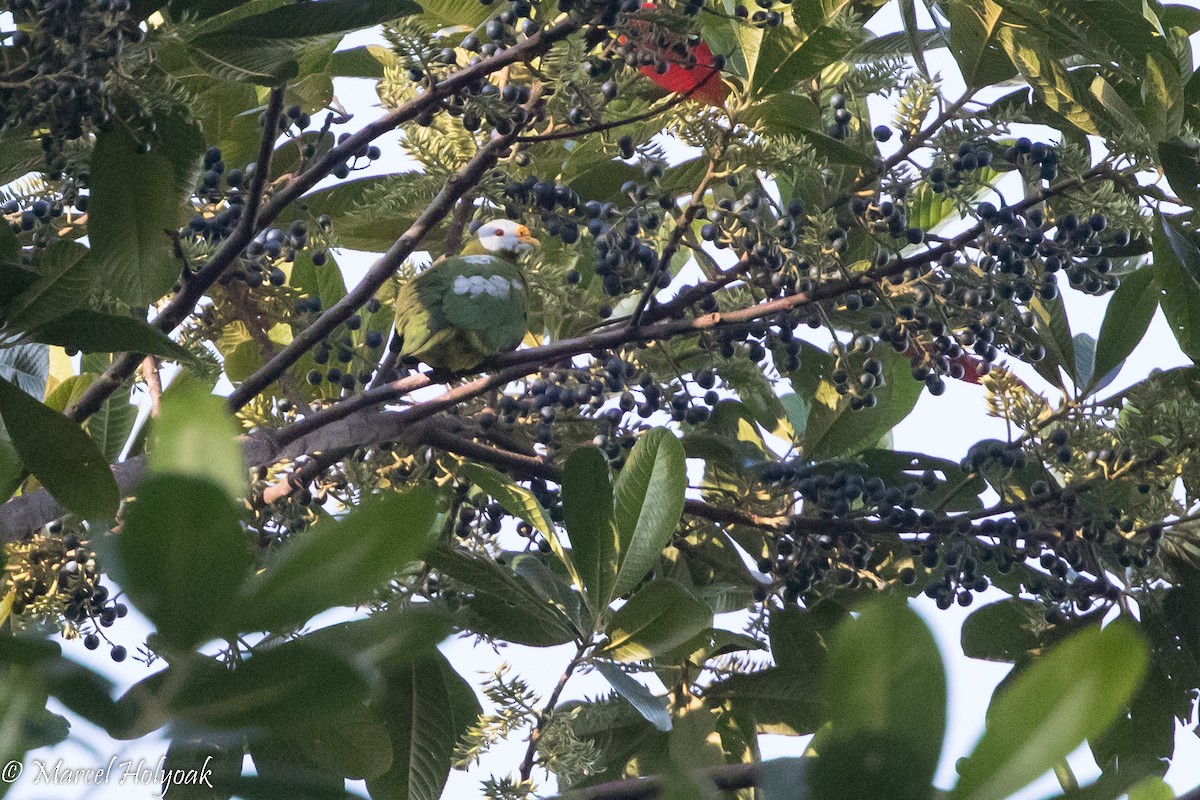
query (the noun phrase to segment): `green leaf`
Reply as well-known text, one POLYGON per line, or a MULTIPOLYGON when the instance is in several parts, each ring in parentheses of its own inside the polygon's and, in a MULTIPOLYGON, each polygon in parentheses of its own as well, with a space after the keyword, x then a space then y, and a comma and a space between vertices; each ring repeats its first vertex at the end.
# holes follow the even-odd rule
POLYGON ((49 370, 49 350, 44 344, 30 343, 0 348, 0 378, 15 384, 28 394, 39 400, 43 399, 49 370))
POLYGON ((68 312, 84 302, 92 285, 91 262, 88 249, 74 242, 63 240, 50 245, 37 256, 34 265, 37 275, 36 280, 13 300, 7 317, 9 326, 16 330, 28 330, 68 312))
POLYGON ((280 548, 263 573, 255 576, 245 587, 248 630, 279 630, 298 626, 317 613, 336 606, 361 604, 371 599, 379 586, 408 564, 421 557, 430 542, 436 511, 436 495, 432 489, 421 488, 403 494, 366 497, 360 505, 339 521, 325 520, 295 535, 287 544, 280 548))
POLYGON ((920 396, 924 384, 912 379, 910 366, 906 358, 884 348, 877 356, 883 363, 883 384, 874 390, 878 400, 873 408, 854 411, 849 408, 849 398, 838 394, 831 378, 835 365, 835 359, 807 342, 801 351, 801 367, 791 377, 798 396, 808 407, 803 436, 805 456, 817 460, 858 452, 876 445, 882 437, 911 412, 920 396))
POLYGON ((125 125, 114 125, 97 136, 90 164, 90 195, 88 215, 88 231, 93 271, 102 279, 105 289, 134 308, 152 303, 169 291, 179 278, 181 267, 166 231, 177 229, 185 220, 185 198, 192 192, 191 178, 205 145, 199 129, 171 118, 158 119, 159 139, 149 152, 140 152, 140 144, 125 125))
POLYGON ((320 300, 324 309, 328 308, 345 296, 347 291, 341 270, 331 255, 327 255, 327 262, 319 268, 313 264, 310 253, 306 251, 297 251, 290 278, 290 285, 307 295, 320 300))
POLYGON ((429 604, 375 611, 368 617, 335 624, 305 634, 304 640, 336 652, 351 653, 359 665, 367 672, 400 666, 429 655, 451 632, 450 618, 446 611, 429 604))
POLYGON ((221 488, 206 480, 190 476, 172 475, 150 478, 139 487, 138 498, 127 510, 124 527, 116 545, 121 561, 121 586, 128 591, 141 611, 155 624, 162 639, 176 650, 186 650, 214 636, 234 633, 227 626, 238 590, 250 572, 253 562, 247 538, 239 526, 239 512, 221 488))
POLYGON ((1169 784, 1159 777, 1152 777, 1140 782, 1131 789, 1128 794, 1128 800, 1175 800, 1176 794, 1169 784))
POLYGON ((1106 123, 1106 131, 1114 135, 1121 133, 1131 136, 1143 137, 1148 135, 1138 117, 1112 85, 1100 75, 1093 78, 1089 88, 1090 95, 1096 99, 1107 116, 1106 123))
POLYGON ((260 85, 274 86, 296 77, 301 72, 294 43, 288 40, 265 39, 221 32, 198 37, 188 43, 193 59, 197 66, 218 80, 243 82, 260 85))
POLYGON ((1057 295, 1053 300, 1044 300, 1036 295, 1029 303, 1030 310, 1034 312, 1035 320, 1034 329, 1039 333, 1039 340, 1046 349, 1046 357, 1033 366, 1038 374, 1056 386, 1063 386, 1063 380, 1058 371, 1060 366, 1074 382, 1076 373, 1074 341, 1061 295, 1057 295))
POLYGON ((1076 367, 1076 378, 1080 387, 1088 387, 1093 384, 1096 347, 1096 339, 1089 334, 1080 333, 1073 336, 1073 345, 1076 367))
POLYGON ((1002 27, 998 34, 998 39, 1022 75, 1033 88, 1038 97, 1054 112, 1084 133, 1091 134, 1100 134, 1087 100, 1088 90, 1079 85, 1080 78, 1066 69, 1058 60, 1045 52, 1045 45, 1034 34, 1021 32, 1016 27, 1002 27))
POLYGON ((950 22, 949 37, 950 50, 957 62, 965 83, 970 88, 978 88, 1002 82, 1013 76, 1015 72, 1012 62, 1001 48, 997 35, 1003 23, 1004 9, 996 0, 982 0, 978 2, 950 2, 941 6, 950 22))
POLYGON ((1160 214, 1153 242, 1154 278, 1160 290, 1159 300, 1167 320, 1181 349, 1194 362, 1200 359, 1200 239, 1195 232, 1183 228, 1178 222, 1160 214))
MULTIPOLYGON (((961 199, 946 193, 935 193, 928 183, 921 182, 911 191, 906 202, 906 208, 910 225, 920 228, 928 233, 935 231, 942 225, 961 219, 961 199)), ((1005 174, 989 167, 983 167, 977 173, 977 184, 968 199, 973 201, 987 194, 991 189, 1005 174)))
POLYGON ((345 776, 334 773, 318 765, 303 752, 297 737, 305 734, 311 729, 307 726, 300 731, 276 729, 267 731, 255 730, 246 739, 256 774, 253 783, 242 777, 231 787, 239 798, 263 798, 267 800, 282 800, 293 797, 317 800, 347 800, 345 788, 345 776))
POLYGON ((363 706, 351 706, 341 712, 293 734, 290 738, 301 753, 318 768, 332 775, 343 776, 352 780, 373 779, 382 775, 392 767, 393 755, 388 728, 375 712, 363 706))
POLYGON ((1184 120, 1185 105, 1183 83, 1178 67, 1174 61, 1157 52, 1148 52, 1146 56, 1145 79, 1141 87, 1145 124, 1155 141, 1162 142, 1178 135, 1184 120))
POLYGON ((586 628, 581 595, 573 590, 567 582, 543 562, 539 556, 531 553, 522 553, 512 558, 512 566, 514 573, 524 579, 540 598, 554 606, 563 616, 571 620, 580 631, 586 628))
POLYGON ((330 74, 337 77, 351 77, 375 79, 381 79, 384 75, 384 61, 388 56, 388 52, 380 45, 366 45, 362 46, 335 51, 330 58, 329 69, 330 74), (381 54, 378 58, 375 53, 381 54))
POLYGON ((582 635, 555 604, 539 594, 529 583, 490 559, 474 556, 444 547, 435 547, 425 555, 427 565, 472 589, 460 614, 467 629, 515 643, 536 647, 554 646, 577 639, 582 635))
POLYGON ((971 755, 959 766, 960 779, 950 796, 954 800, 1002 800, 1054 767, 1087 738, 1099 735, 1112 723, 1139 686, 1147 666, 1147 646, 1131 624, 1119 620, 1106 628, 1090 627, 1072 636, 1020 674, 1008 687, 993 698, 984 733, 971 755))
POLYGON ((937 644, 921 618, 902 601, 888 600, 868 604, 857 618, 845 621, 834 631, 823 688, 831 713, 831 731, 822 735, 817 758, 810 774, 814 798, 851 796, 865 798, 928 798, 941 749, 946 720, 946 678, 937 644))
POLYGON ((774 667, 756 672, 735 674, 710 686, 706 692, 705 699, 710 705, 728 702, 736 708, 745 709, 766 732, 802 735, 813 733, 828 720, 829 711, 809 673, 786 668, 774 667))
POLYGON ((491 9, 476 0, 418 0, 422 10, 422 16, 444 26, 452 26, 466 28, 473 28, 485 21, 491 15, 491 9))
POLYGON ((617 596, 623 595, 638 585, 660 556, 679 523, 684 503, 687 480, 684 448, 669 429, 657 428, 642 434, 631 451, 615 483, 615 518, 618 532, 619 567, 613 592, 617 596))
POLYGON ((660 579, 646 584, 614 613, 606 631, 608 641, 598 652, 617 661, 631 661, 646 660, 679 646, 712 624, 712 611, 707 605, 694 597, 679 584, 672 580, 660 579))
MULTIPOLYGON (((1089 745, 1098 765, 1107 773, 1120 775, 1127 786, 1147 776, 1161 777, 1169 767, 1174 753, 1176 711, 1181 705, 1177 700, 1178 693, 1172 685, 1172 679, 1157 664, 1151 664, 1145 681, 1113 725, 1100 736, 1090 738, 1089 745)), ((1190 709, 1190 697, 1184 699, 1182 705, 1190 709)))
POLYGON ((849 612, 835 601, 827 599, 814 604, 810 609, 786 607, 772 609, 769 620, 768 631, 773 659, 780 668, 790 671, 798 680, 818 685, 822 682, 828 659, 828 651, 833 631, 848 617, 849 612))
POLYGON ((963 623, 960 636, 963 653, 971 658, 1008 663, 1013 663, 1038 655, 1046 648, 1079 629, 1082 623, 1054 625, 1046 621, 1044 604, 1020 598, 1010 598, 982 606, 971 613, 963 623))
POLYGON ((616 666, 607 662, 600 661, 595 664, 596 671, 602 675, 617 693, 623 698, 645 719, 661 731, 671 731, 672 723, 665 697, 656 697, 642 684, 616 666))
POLYGON ((439 800, 446 782, 458 740, 476 721, 482 710, 471 687, 439 652, 416 663, 391 671, 385 677, 385 692, 382 698, 373 702, 371 707, 384 721, 389 731, 393 756, 391 768, 383 775, 367 780, 367 788, 372 797, 394 800, 439 800))
MULTIPOLYGON (((0 672, 0 757, 6 764, 15 762, 20 766, 26 753, 35 743, 30 741, 26 731, 26 725, 45 711, 46 695, 38 675, 31 667, 10 667, 0 672)), ((11 784, 8 780, 0 783, 0 794, 4 793, 11 784)))
POLYGON ((112 463, 116 462, 123 451, 133 430, 138 414, 138 407, 129 402, 129 398, 125 392, 118 392, 113 396, 109 397, 96 412, 89 416, 84 425, 88 433, 107 462, 112 463))
POLYGON ((187 722, 220 730, 239 730, 264 727, 288 729, 300 725, 308 725, 367 700, 369 688, 364 676, 346 660, 348 656, 312 646, 299 638, 271 648, 258 648, 233 669, 203 656, 170 664, 161 685, 170 686, 179 681, 181 686, 166 699, 169 711, 187 722))
POLYGON ((1159 289, 1154 279, 1155 273, 1153 266, 1136 270, 1122 277, 1119 285, 1109 301, 1096 345, 1094 374, 1097 379, 1102 379, 1121 367, 1126 359, 1141 341, 1158 307, 1159 289))
POLYGON ((464 463, 462 467, 462 474, 484 492, 498 502, 506 512, 523 520, 548 539, 555 539, 555 527, 548 513, 531 491, 520 486, 507 476, 489 467, 473 463, 464 463))
MULTIPOLYGON (((763 642, 750 636, 716 628, 707 628, 665 656, 673 662, 689 661, 698 666, 702 666, 708 660, 717 656, 741 651, 766 649, 763 642)), ((708 601, 702 592, 700 597, 708 601)))
POLYGON ((562 481, 563 519, 571 544, 571 557, 582 590, 594 615, 598 617, 608 605, 614 595, 620 556, 620 541, 613 514, 613 490, 606 459, 600 450, 590 446, 577 449, 568 459, 564 467, 562 481))
POLYGON ((371 252, 384 252, 406 231, 442 187, 441 179, 434 175, 411 171, 344 181, 305 196, 305 201, 312 215, 329 214, 337 230, 338 246, 371 252), (403 202, 398 204, 396 198, 402 198, 403 202))
POLYGON ((89 353, 99 352, 110 353, 128 352, 149 355, 157 355, 192 364, 196 360, 188 351, 159 329, 140 319, 118 314, 111 314, 84 309, 76 309, 32 329, 30 335, 40 342, 89 353))
POLYGON ((420 12, 422 8, 410 0, 320 0, 299 5, 292 4, 254 16, 242 19, 222 31, 242 36, 266 39, 298 39, 352 31, 370 27, 420 12))
POLYGON ((1190 206, 1195 207, 1200 206, 1200 143, 1176 139, 1160 142, 1157 146, 1158 162, 1173 192, 1190 206))
POLYGON ((171 473, 210 479, 235 498, 245 497, 248 489, 248 475, 238 437, 240 427, 227 410, 222 398, 212 395, 206 385, 197 381, 169 387, 162 397, 160 416, 151 423, 149 455, 151 470, 161 474, 171 473))
POLYGON ((87 519, 106 519, 115 515, 119 501, 118 487, 108 464, 91 439, 75 422, 49 408, 6 380, 0 380, 0 414, 13 445, 23 464, 59 502, 71 511, 87 519))

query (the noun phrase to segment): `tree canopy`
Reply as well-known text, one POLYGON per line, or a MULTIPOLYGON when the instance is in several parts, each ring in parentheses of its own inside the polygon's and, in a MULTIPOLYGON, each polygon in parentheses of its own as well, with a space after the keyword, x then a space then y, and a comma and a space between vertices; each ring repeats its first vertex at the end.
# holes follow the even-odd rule
POLYGON ((470 768, 501 739, 528 741, 509 773, 479 776, 488 798, 787 797, 1000 800, 1054 770, 1066 799, 1165 798, 1177 724, 1195 726, 1200 677, 1200 371, 1129 360, 1160 312, 1188 360, 1200 356, 1200 90, 1189 37, 1200 30, 1200 9, 1145 0, 684 0, 7 0, 0 99, 0 520, 5 568, 0 598, 0 763, 64 742, 81 719, 118 741, 167 736, 167 798, 308 797, 436 800, 453 768, 470 768), (522 346, 454 374, 407 360, 393 326, 399 289, 499 217, 526 225, 541 244, 522 263, 529 329, 522 346), (961 629, 964 654, 1013 666, 989 705, 986 731, 948 786, 933 784, 949 713, 945 669, 932 633, 906 600, 920 597, 942 609, 977 605, 961 629), (979 407, 941 397, 947 420, 1002 419, 1008 437, 975 442, 959 459, 895 449, 892 432, 924 397, 960 382, 981 386, 979 407), (436 648, 451 635, 574 653, 557 684, 505 668, 483 679, 436 648), (1069 312, 1086 296, 1107 304, 1097 336, 1073 332, 1069 312), (761 735, 814 736, 789 759, 762 759, 761 735), (104 660, 145 662, 145 678, 118 695, 104 660), (1101 777, 1081 788, 1065 758, 1086 742, 1101 777), (336 93, 351 79, 374 86, 378 107, 345 106, 336 93), (584 670, 602 675, 612 692, 582 699, 569 682, 584 670), (377 254, 356 283, 336 263, 350 250, 377 254), (154 625, 147 642, 129 640, 130 608, 154 625), (346 621, 310 624, 332 608, 346 621))

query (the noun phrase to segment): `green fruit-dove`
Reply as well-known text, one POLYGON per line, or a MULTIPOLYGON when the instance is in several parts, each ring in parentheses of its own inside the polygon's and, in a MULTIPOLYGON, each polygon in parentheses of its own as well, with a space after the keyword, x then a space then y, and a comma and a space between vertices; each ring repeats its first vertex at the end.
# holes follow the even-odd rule
POLYGON ((498 219, 483 224, 461 255, 449 257, 421 273, 401 287, 395 303, 396 331, 401 341, 400 357, 417 358, 431 367, 456 373, 472 369, 489 356, 517 349, 527 332, 527 283, 517 263, 518 258, 540 242, 532 236, 527 226, 505 219, 498 219))

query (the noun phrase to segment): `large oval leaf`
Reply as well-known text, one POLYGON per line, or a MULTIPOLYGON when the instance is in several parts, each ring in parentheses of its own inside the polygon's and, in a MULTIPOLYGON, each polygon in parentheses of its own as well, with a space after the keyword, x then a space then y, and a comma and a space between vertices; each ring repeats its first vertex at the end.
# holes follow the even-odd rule
POLYGON ((679 522, 684 504, 687 481, 685 449, 672 432, 664 428, 656 428, 642 435, 630 453, 615 483, 615 517, 619 538, 619 567, 613 592, 617 597, 625 594, 640 583, 662 553, 679 522))
POLYGON ((562 486, 564 521, 572 548, 571 558, 589 606, 597 616, 609 605, 615 585, 620 551, 617 532, 613 518, 613 490, 606 459, 601 451, 593 447, 584 447, 577 450, 568 458, 563 471, 562 486))
POLYGON ((835 630, 825 673, 824 692, 831 714, 831 731, 822 738, 811 776, 814 798, 850 797, 911 799, 928 798, 941 749, 946 720, 946 679, 938 647, 928 627, 905 603, 891 600, 869 604, 859 617, 845 621, 835 630))
POLYGON ((248 539, 239 526, 239 514, 228 495, 209 480, 179 475, 153 477, 140 486, 137 500, 129 507, 121 535, 116 540, 121 563, 121 585, 131 594, 140 610, 154 623, 162 640, 179 650, 190 648, 217 634, 234 634, 226 628, 238 590, 249 574, 252 562, 248 539))
POLYGON ((1147 646, 1132 625, 1119 620, 1104 629, 1092 627, 1075 634, 1027 669, 992 700, 983 737, 960 768, 960 779, 951 796, 954 800, 1001 800, 1056 766, 1084 740, 1102 734, 1120 714, 1140 684, 1147 665, 1147 646))
POLYGON ((51 409, 5 379, 0 381, 0 414, 16 452, 25 466, 57 500, 72 512, 89 519, 108 518, 115 514, 119 501, 118 487, 107 462, 91 439, 78 424, 51 409))
POLYGON ((402 494, 366 498, 360 506, 340 521, 326 520, 298 534, 282 548, 267 569, 245 587, 246 605, 249 616, 243 623, 243 630, 275 630, 296 627, 315 614, 335 606, 356 605, 368 601, 381 584, 406 565, 420 557, 430 542, 436 512, 434 491, 422 488, 402 494))

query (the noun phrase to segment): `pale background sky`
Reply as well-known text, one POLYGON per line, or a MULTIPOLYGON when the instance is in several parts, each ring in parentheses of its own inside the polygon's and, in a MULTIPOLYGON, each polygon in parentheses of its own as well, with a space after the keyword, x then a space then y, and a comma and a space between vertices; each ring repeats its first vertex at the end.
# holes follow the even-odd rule
MULTIPOLYGON (((966 610, 957 606, 942 612, 923 596, 913 604, 933 629, 945 660, 949 683, 949 715, 944 748, 936 782, 941 789, 953 786, 955 760, 969 753, 983 729, 984 715, 993 690, 1009 669, 1007 665, 971 660, 962 655, 958 637, 963 619, 982 604, 1005 598, 1004 593, 991 589, 966 610)), ((942 398, 924 394, 913 413, 894 430, 894 447, 958 460, 972 443, 984 438, 1005 438, 1004 422, 986 416, 983 388, 951 379, 942 398)), ((12 800, 127 800, 157 797, 157 786, 52 787, 32 785, 33 758, 51 762, 61 758, 66 766, 87 768, 105 765, 113 755, 154 764, 165 754, 166 740, 151 737, 132 743, 111 743, 100 730, 75 720, 72 739, 54 749, 34 751, 27 759, 26 775, 10 790, 12 800)), ((466 639, 450 639, 440 649, 474 685, 505 659, 538 690, 548 694, 574 650, 568 646, 543 650, 509 645, 500 657, 466 639)), ((1113 384, 1103 394, 1113 393, 1145 376, 1153 367, 1167 368, 1189 363, 1177 346, 1160 309, 1143 340, 1113 384)), ((478 780, 489 772, 499 775, 514 773, 526 746, 518 740, 494 748, 480 767, 468 773, 453 772, 443 796, 454 799, 479 797, 478 780)), ((1173 765, 1166 780, 1179 793, 1200 784, 1200 741, 1189 730, 1179 728, 1173 765)), ((149 670, 134 660, 119 664, 86 651, 78 640, 64 645, 65 653, 109 674, 122 689, 145 677, 149 670)), ((1067 289, 1064 293, 1073 332, 1098 334, 1108 298, 1091 298, 1067 289)), ((336 86, 339 99, 357 118, 349 127, 374 118, 379 112, 371 82, 339 79, 336 86)), ((133 614, 109 631, 114 641, 134 651, 152 627, 133 614)), ((596 673, 582 673, 571 679, 563 700, 606 693, 608 684, 596 673)), ((799 755, 808 739, 771 736, 761 738, 764 758, 799 755)), ((943 72, 946 97, 953 98, 961 88, 955 68, 943 50, 929 54, 930 69, 943 72)), ((345 251, 337 256, 349 285, 359 279, 375 256, 345 251)), ((379 141, 386 155, 366 172, 389 172, 408 167, 391 136, 379 141)), ((1100 774, 1085 745, 1069 759, 1081 785, 1100 774)), ((1059 793, 1057 781, 1048 774, 1017 797, 1021 800, 1035 800, 1059 793)), ((894 5, 880 13, 870 26, 877 34, 900 28, 894 5)), ((1034 388, 1050 393, 1048 385, 1031 369, 1019 363, 1013 369, 1034 388)), ((888 122, 892 110, 887 102, 871 102, 873 123, 888 122)), ((743 621, 737 614, 719 616, 716 626, 740 631, 743 621)), ((348 38, 345 48, 378 40, 376 35, 367 33, 348 38)), ((314 621, 314 627, 346 617, 332 613, 314 621)), ((930 25, 921 3, 917 4, 924 28, 930 25)), ((661 687, 652 676, 647 683, 660 692, 661 687)), ((1037 128, 1021 132, 1037 138, 1037 128)), ((362 785, 348 785, 365 796, 362 785)), ((1181 3, 1200 8, 1200 0, 1181 3)))

